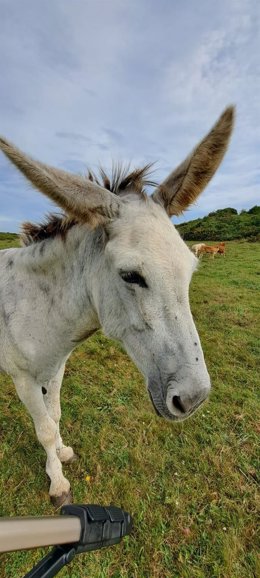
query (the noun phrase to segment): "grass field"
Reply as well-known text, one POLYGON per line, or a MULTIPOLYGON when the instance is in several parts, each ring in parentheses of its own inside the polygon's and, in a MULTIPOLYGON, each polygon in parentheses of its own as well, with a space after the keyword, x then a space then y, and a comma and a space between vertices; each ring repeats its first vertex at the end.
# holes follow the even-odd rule
MULTIPOLYGON (((257 451, 260 430, 257 363, 259 340, 259 278, 260 244, 244 242, 229 242, 226 257, 204 257, 198 272, 194 275, 190 292, 193 313, 200 336, 213 386, 210 399, 196 415, 186 422, 175 425, 157 418, 148 398, 142 377, 122 349, 99 332, 76 350, 68 362, 62 393, 62 429, 65 441, 71 444, 80 457, 76 463, 65 468, 72 485, 75 502, 83 502, 120 505, 132 514, 134 519, 134 533, 117 546, 79 557, 57 576, 66 578, 255 578, 260 576, 260 567, 257 552, 259 545, 257 534, 257 501, 259 462, 257 451)), ((1 375, 0 430, 0 516, 53 514, 53 509, 49 503, 44 451, 37 443, 31 420, 16 396, 10 378, 1 375)), ((0 578, 20 578, 47 550, 4 554, 0 561, 0 578)), ((4 240, 0 240, 0 249, 8 245, 4 240)))

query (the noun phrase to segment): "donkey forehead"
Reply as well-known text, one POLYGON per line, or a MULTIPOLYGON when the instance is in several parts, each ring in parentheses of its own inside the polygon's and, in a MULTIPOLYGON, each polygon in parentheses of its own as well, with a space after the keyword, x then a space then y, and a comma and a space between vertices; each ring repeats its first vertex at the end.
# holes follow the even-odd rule
POLYGON ((196 268, 197 260, 188 248, 182 239, 169 218, 163 208, 158 205, 148 198, 146 201, 134 202, 127 204, 121 212, 120 217, 113 223, 110 240, 107 247, 111 258, 115 261, 118 267, 127 265, 136 267, 140 269, 149 267, 160 266, 167 269, 172 267, 191 272, 196 268))

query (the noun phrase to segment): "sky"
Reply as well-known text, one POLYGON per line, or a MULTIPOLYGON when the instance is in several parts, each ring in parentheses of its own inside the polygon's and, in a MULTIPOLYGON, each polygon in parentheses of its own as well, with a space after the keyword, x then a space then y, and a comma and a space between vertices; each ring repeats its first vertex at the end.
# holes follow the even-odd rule
MULTIPOLYGON (((109 171, 113 161, 130 162, 132 167, 155 161, 154 181, 160 182, 177 166, 208 131, 226 106, 236 104, 236 126, 230 147, 220 168, 195 205, 175 223, 201 217, 216 209, 231 206, 238 210, 251 208, 260 201, 260 2, 256 0, 69 0, 0 0, 0 133, 33 157, 66 170, 84 174, 89 167, 95 170, 100 164, 109 171)), ((33 189, 1 153, 0 158, 0 231, 18 231, 23 220, 38 222, 54 207, 42 194, 33 189)))

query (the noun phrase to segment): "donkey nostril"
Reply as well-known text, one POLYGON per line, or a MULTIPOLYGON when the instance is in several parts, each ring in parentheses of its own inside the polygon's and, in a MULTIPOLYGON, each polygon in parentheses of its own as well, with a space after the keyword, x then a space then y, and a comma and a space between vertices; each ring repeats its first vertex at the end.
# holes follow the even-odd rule
POLYGON ((182 404, 180 396, 175 395, 172 399, 172 403, 175 408, 182 413, 186 413, 186 411, 184 405, 182 404))

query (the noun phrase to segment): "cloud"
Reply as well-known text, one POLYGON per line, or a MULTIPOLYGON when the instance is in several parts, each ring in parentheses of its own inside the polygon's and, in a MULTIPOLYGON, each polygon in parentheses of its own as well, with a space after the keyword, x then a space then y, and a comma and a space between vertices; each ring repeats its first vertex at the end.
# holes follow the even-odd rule
POLYGON ((91 138, 88 137, 78 133, 72 132, 71 132, 60 131, 56 132, 56 137, 64 139, 67 139, 71 141, 75 140, 78 141, 83 141, 89 143, 93 142, 92 141, 91 138))
POLYGON ((120 132, 114 129, 108 128, 104 128, 103 130, 105 134, 109 137, 110 141, 115 142, 120 145, 121 144, 123 144, 125 139, 124 135, 120 133, 120 132))
MULTIPOLYGON (((219 171, 195 207, 187 216, 200 214, 232 203, 236 207, 257 204, 259 179, 259 160, 258 155, 260 136, 259 67, 259 9, 257 0, 203 0, 199 2, 170 0, 122 0, 87 2, 83 0, 55 0, 51 2, 27 0, 0 0, 1 19, 0 28, 0 72, 2 81, 0 95, 0 131, 28 153, 45 162, 73 171, 84 172, 89 166, 95 168, 101 164, 108 168, 113 160, 140 165, 149 161, 158 161, 154 178, 159 181, 186 156, 197 142, 210 128, 226 105, 232 102, 237 104, 236 128, 229 151, 219 171)), ((17 230, 17 220, 37 219, 52 206, 27 185, 1 156, 0 161, 0 215, 9 216, 11 230, 17 230)))

